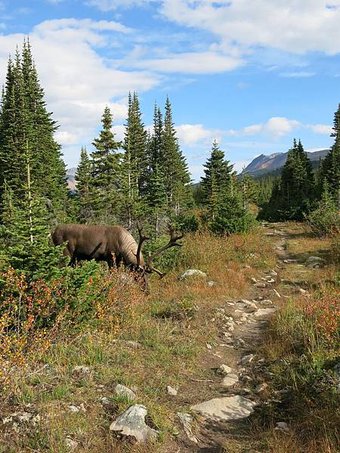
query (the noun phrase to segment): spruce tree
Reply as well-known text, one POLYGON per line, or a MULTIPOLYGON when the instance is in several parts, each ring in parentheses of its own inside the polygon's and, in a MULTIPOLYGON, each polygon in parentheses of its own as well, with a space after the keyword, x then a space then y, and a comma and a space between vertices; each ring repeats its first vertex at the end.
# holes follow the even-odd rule
POLYGON ((92 206, 95 217, 103 221, 112 221, 117 214, 118 208, 120 181, 121 176, 120 163, 121 155, 118 153, 121 143, 115 140, 114 134, 112 131, 112 125, 113 117, 109 107, 105 107, 101 120, 102 124, 102 128, 97 138, 92 143, 95 149, 91 154, 91 178, 89 188, 89 195, 92 200, 92 206))
POLYGON ((185 158, 180 149, 172 117, 172 108, 169 98, 166 99, 164 122, 162 136, 162 149, 160 154, 161 158, 162 171, 165 178, 165 187, 167 195, 169 208, 177 215, 184 209, 188 207, 192 202, 192 193, 190 187, 190 176, 185 158))
POLYGON ((62 217, 64 212, 66 197, 67 196, 65 166, 61 157, 60 147, 55 141, 53 135, 57 128, 46 108, 46 103, 44 99, 44 92, 41 87, 33 60, 29 42, 25 42, 21 55, 17 49, 14 61, 9 59, 7 70, 6 83, 2 95, 0 121, 0 166, 2 170, 0 177, 0 190, 4 190, 4 180, 13 191, 16 197, 21 197, 24 191, 22 176, 25 172, 26 161, 25 157, 27 149, 30 156, 30 162, 33 185, 32 189, 36 195, 43 197, 50 208, 50 215, 62 217))
POLYGON ((124 150, 122 170, 123 172, 123 185, 122 189, 123 197, 123 210, 125 214, 124 220, 130 228, 131 227, 133 218, 139 215, 139 212, 142 208, 141 198, 146 194, 147 190, 148 168, 147 141, 147 134, 142 119, 138 96, 136 93, 129 93, 128 102, 128 116, 126 124, 126 128, 123 146, 124 150))
POLYGON ((62 260, 61 251, 53 245, 50 239, 50 230, 48 221, 49 215, 47 211, 45 200, 38 194, 34 194, 33 187, 35 186, 34 181, 31 176, 31 160, 28 152, 26 152, 26 174, 22 176, 24 181, 22 195, 19 199, 12 188, 4 182, 2 221, 1 230, 1 237, 2 241, 5 246, 1 257, 2 265, 10 266, 26 275, 29 280, 39 278, 49 279, 58 275, 60 271, 60 264, 62 260))
POLYGON ((314 178, 311 163, 304 150, 301 142, 294 140, 293 147, 289 150, 286 163, 283 168, 281 178, 280 191, 281 201, 279 206, 280 214, 283 220, 302 220, 305 214, 310 211, 312 202, 314 198, 314 178))
POLYGON ((339 210, 340 208, 340 103, 338 109, 334 115, 333 131, 331 136, 335 138, 334 143, 329 152, 323 160, 321 164, 319 175, 319 193, 321 193, 323 188, 326 182, 330 194, 334 199, 339 210))
POLYGON ((204 166, 204 170, 205 176, 202 177, 201 184, 201 188, 203 195, 203 201, 210 204, 212 199, 216 200, 216 196, 215 192, 228 191, 231 187, 233 174, 234 176, 233 167, 229 161, 225 160, 224 152, 220 149, 216 140, 214 140, 212 145, 211 154, 204 166))
POLYGON ((230 234, 235 232, 246 231, 249 229, 254 220, 247 210, 244 202, 243 195, 237 183, 235 173, 231 164, 225 158, 224 152, 219 147, 215 140, 212 145, 211 154, 204 166, 205 177, 202 177, 201 188, 203 196, 203 201, 207 209, 206 219, 209 229, 217 234, 230 234))

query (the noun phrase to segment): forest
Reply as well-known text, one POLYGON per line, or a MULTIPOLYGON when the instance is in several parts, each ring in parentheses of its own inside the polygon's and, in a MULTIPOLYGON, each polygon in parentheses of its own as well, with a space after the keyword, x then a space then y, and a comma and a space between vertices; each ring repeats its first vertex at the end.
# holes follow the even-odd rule
MULTIPOLYGON (((164 108, 154 105, 153 129, 149 132, 144 123, 138 93, 128 93, 128 112, 123 140, 118 142, 113 131, 114 113, 106 106, 100 119, 100 130, 90 146, 82 146, 76 174, 76 191, 67 190, 66 170, 61 147, 53 137, 59 126, 46 104, 44 90, 40 83, 29 42, 25 41, 22 47, 8 62, 6 80, 2 93, 0 119, 0 380, 5 400, 13 392, 23 400, 23 390, 12 390, 11 385, 13 367, 24 368, 43 361, 57 343, 57 338, 76 338, 83 331, 96 330, 115 336, 139 329, 145 313, 138 312, 144 304, 148 304, 154 318, 160 315, 159 301, 150 302, 138 286, 121 279, 121 270, 108 271, 106 265, 90 261, 74 268, 69 267, 61 246, 55 247, 50 239, 52 232, 59 223, 122 225, 138 239, 138 224, 151 239, 145 243, 145 253, 150 253, 168 242, 168 226, 184 235, 184 248, 173 248, 159 257, 156 264, 173 276, 174 270, 184 267, 210 266, 220 258, 228 272, 232 266, 222 252, 223 247, 245 266, 256 255, 263 266, 274 262, 266 247, 261 251, 261 225, 271 222, 300 222, 316 240, 331 241, 337 269, 339 264, 340 204, 340 103, 334 115, 333 132, 334 144, 317 169, 313 169, 300 140, 294 139, 280 176, 255 178, 245 175, 238 175, 216 140, 212 143, 201 180, 198 184, 193 184, 186 160, 179 143, 173 118, 173 107, 168 96, 164 108)), ((163 314, 163 318, 182 317, 187 323, 195 309, 192 297, 182 298, 183 287, 174 287, 173 301, 178 299, 179 315, 169 304, 163 314)), ((54 444, 24 438, 39 450, 62 451, 54 444)), ((155 275, 151 283, 151 291, 156 299, 165 296, 160 282, 155 275)), ((338 293, 339 271, 332 276, 332 305, 338 293)), ((171 431, 156 409, 163 431, 171 431)), ((177 354, 189 354, 183 342, 177 354)), ((237 289, 221 285, 223 289, 237 295, 237 289)), ((332 361, 336 350, 332 337, 332 361)), ((86 451, 100 451, 93 446, 86 451)))

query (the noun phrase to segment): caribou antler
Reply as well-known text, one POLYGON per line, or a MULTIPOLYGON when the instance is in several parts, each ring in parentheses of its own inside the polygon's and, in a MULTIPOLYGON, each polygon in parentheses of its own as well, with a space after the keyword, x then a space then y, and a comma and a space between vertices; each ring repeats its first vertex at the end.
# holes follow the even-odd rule
POLYGON ((143 243, 150 238, 144 235, 143 234, 143 228, 138 221, 137 225, 139 236, 139 241, 136 254, 137 262, 137 267, 140 267, 141 257, 141 251, 143 243))
POLYGON ((177 242, 177 241, 183 238, 185 234, 181 234, 176 236, 174 228, 169 225, 168 227, 170 236, 170 239, 168 243, 157 250, 150 256, 148 258, 146 262, 150 270, 156 272, 161 278, 164 277, 165 273, 163 273, 152 266, 152 263, 154 259, 166 250, 172 247, 176 246, 180 247, 183 245, 177 242))

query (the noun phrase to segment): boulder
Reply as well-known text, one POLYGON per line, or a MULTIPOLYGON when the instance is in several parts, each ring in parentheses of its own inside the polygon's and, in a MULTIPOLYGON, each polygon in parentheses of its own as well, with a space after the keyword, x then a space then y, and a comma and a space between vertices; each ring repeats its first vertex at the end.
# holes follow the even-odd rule
POLYGON ((191 408, 192 411, 199 413, 205 417, 212 420, 225 420, 225 421, 242 419, 248 417, 253 411, 253 409, 256 404, 252 401, 239 395, 229 397, 215 398, 193 406, 191 408))
POLYGON ((158 435, 158 431, 151 428, 145 423, 145 418, 147 414, 147 410, 145 406, 137 404, 130 407, 123 413, 112 423, 110 427, 110 431, 116 432, 125 436, 130 436, 136 439, 137 443, 144 443, 150 440, 156 439, 158 435))

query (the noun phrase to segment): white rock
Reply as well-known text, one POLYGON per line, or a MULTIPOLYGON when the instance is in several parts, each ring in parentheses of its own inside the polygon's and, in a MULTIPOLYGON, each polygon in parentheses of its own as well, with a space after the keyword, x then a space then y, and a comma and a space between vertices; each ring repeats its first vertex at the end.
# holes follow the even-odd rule
POLYGON ((231 373, 224 377, 221 385, 224 387, 229 387, 235 385, 239 380, 238 376, 235 374, 231 373))
POLYGON ((208 287, 212 287, 216 285, 216 282, 214 281, 208 281, 207 284, 208 287))
POLYGON ((121 384, 117 384, 115 387, 115 392, 117 395, 125 397, 132 401, 136 399, 136 395, 132 390, 125 386, 121 384))
POLYGON ((212 349, 212 345, 208 343, 206 345, 207 349, 211 350, 212 349))
POLYGON ((71 412, 76 413, 80 412, 80 408, 77 406, 73 405, 69 405, 68 408, 71 412))
POLYGON ((285 422, 277 422, 276 425, 275 430, 284 431, 282 432, 289 433, 290 431, 290 430, 287 423, 285 422))
POLYGON ((65 443, 66 447, 70 449, 71 450, 75 450, 78 446, 79 445, 77 441, 73 440, 71 437, 67 436, 65 439, 65 443))
POLYGON ((267 284, 266 286, 266 283, 262 282, 259 282, 254 285, 258 288, 266 288, 267 284))
POLYGON ((258 318, 265 317, 273 314, 276 310, 276 308, 263 308, 265 309, 260 309, 255 313, 255 317, 258 318))
POLYGON ((245 418, 249 416, 253 411, 255 404, 254 402, 241 396, 237 395, 236 396, 217 398, 212 399, 196 405, 192 406, 190 409, 201 414, 205 417, 209 419, 216 420, 236 420, 245 418))
POLYGON ((87 366, 80 365, 73 368, 72 373, 73 374, 80 376, 85 376, 90 374, 91 372, 90 368, 87 366))
POLYGON ((115 420, 110 426, 110 430, 121 434, 127 436, 131 436, 135 438, 137 442, 142 443, 146 442, 150 440, 154 440, 158 435, 158 431, 151 428, 145 423, 145 418, 147 414, 147 410, 145 406, 137 404, 130 407, 115 420))
POLYGON ((178 392, 178 390, 177 389, 170 386, 167 386, 167 393, 172 396, 177 396, 178 392))
POLYGON ((179 418, 183 426, 185 432, 188 438, 193 442, 197 444, 198 442, 197 438, 193 435, 192 428, 193 418, 190 414, 178 412, 177 415, 179 418))
POLYGON ((264 382, 264 383, 258 385, 255 390, 256 393, 261 393, 267 389, 268 388, 268 384, 264 382))
POLYGON ((195 277, 207 278, 207 274, 197 269, 189 269, 183 273, 179 278, 181 280, 183 280, 189 277, 189 278, 194 276, 195 277))
POLYGON ((244 356, 243 356, 239 362, 239 364, 244 365, 250 363, 254 360, 255 356, 254 354, 249 354, 244 356))
POLYGON ((313 268, 325 267, 326 261, 325 260, 317 256, 310 256, 306 261, 305 263, 306 267, 313 268))
POLYGON ((227 375, 232 372, 232 368, 226 365, 227 364, 221 364, 219 368, 219 372, 224 375, 227 375))
POLYGON ((138 342, 130 340, 126 340, 128 341, 124 341, 124 342, 127 346, 132 348, 133 349, 138 349, 142 347, 142 344, 138 342))

